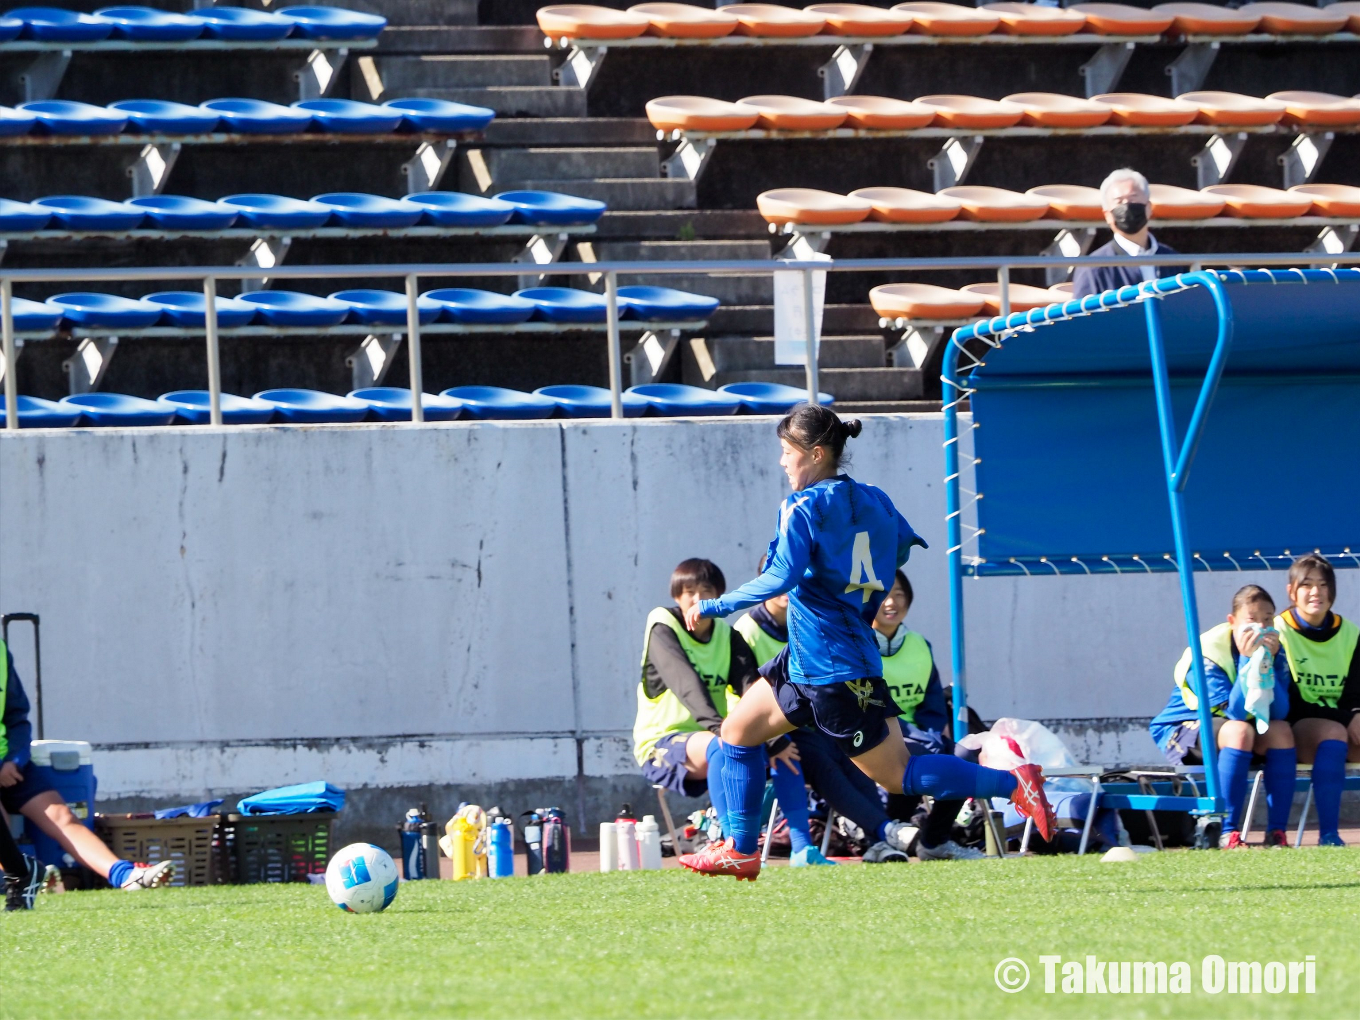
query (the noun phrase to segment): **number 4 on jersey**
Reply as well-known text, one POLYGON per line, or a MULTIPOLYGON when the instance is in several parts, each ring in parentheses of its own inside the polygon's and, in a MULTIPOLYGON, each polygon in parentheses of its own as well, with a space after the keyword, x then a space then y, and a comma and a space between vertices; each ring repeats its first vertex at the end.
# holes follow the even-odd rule
POLYGON ((849 575, 849 582, 844 590, 847 594, 858 589, 861 593, 863 603, 867 603, 873 591, 884 592, 884 586, 875 575, 871 555, 869 534, 866 530, 855 534, 852 552, 852 563, 849 575))

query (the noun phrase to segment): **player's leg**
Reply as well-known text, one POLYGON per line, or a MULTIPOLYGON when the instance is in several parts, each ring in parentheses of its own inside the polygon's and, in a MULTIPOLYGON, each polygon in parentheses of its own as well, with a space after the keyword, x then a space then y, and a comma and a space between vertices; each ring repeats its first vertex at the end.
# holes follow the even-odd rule
POLYGON ((1242 846, 1240 834, 1246 800, 1248 775, 1255 735, 1254 725, 1242 721, 1226 720, 1220 726, 1216 726, 1217 735, 1219 784, 1228 808, 1228 815, 1224 823, 1221 845, 1228 849, 1235 849, 1242 846))
MULTIPOLYGON (((32 909, 36 895, 41 887, 43 870, 35 859, 21 852, 10 830, 9 816, 0 805, 0 867, 4 869, 5 887, 5 911, 32 909)), ((0 791, 1 799, 4 791, 0 791)))
POLYGON ((1265 734, 1254 734, 1254 752, 1264 756, 1264 785, 1266 790, 1268 817, 1265 845, 1283 847, 1290 846, 1286 831, 1289 814, 1295 792, 1297 769, 1297 758, 1292 729, 1284 720, 1272 720, 1265 734))
POLYGON ((873 842, 865 856, 866 862, 878 863, 891 861, 906 862, 905 852, 910 842, 907 823, 893 820, 884 809, 877 787, 844 753, 827 735, 811 727, 800 727, 791 735, 801 754, 800 764, 808 783, 827 803, 830 808, 854 822, 873 842))
POLYGON ((1339 833, 1339 811, 1348 748, 1347 729, 1339 723, 1322 717, 1304 717, 1292 723, 1299 761, 1313 764, 1312 780, 1319 823, 1319 842, 1324 845, 1343 845, 1339 833))
POLYGON ((82 825, 56 791, 47 790, 31 797, 21 807, 21 813, 62 846, 72 857, 104 878, 115 888, 147 888, 167 884, 174 875, 174 862, 165 861, 149 866, 119 859, 91 830, 82 825))

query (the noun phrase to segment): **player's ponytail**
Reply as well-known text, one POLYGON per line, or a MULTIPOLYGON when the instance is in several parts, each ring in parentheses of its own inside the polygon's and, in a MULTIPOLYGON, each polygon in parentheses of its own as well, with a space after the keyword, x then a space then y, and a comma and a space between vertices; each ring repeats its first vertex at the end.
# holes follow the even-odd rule
POLYGON ((837 467, 849 461, 844 449, 847 440, 859 436, 863 426, 859 418, 843 422, 832 410, 820 405, 803 404, 784 416, 777 428, 777 435, 792 444, 806 450, 819 446, 827 449, 837 467))

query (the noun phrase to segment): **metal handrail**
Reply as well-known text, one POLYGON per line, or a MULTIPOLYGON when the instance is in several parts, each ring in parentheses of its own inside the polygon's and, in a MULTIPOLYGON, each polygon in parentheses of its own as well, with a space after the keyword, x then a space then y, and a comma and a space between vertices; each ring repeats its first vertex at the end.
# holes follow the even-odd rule
MULTIPOLYGON (((818 368, 815 346, 814 274, 818 272, 909 272, 990 269, 999 280, 1002 315, 1010 313, 1009 286, 1011 270, 1111 266, 1219 266, 1286 267, 1326 265, 1360 265, 1360 253, 1297 253, 1249 253, 1082 257, 1018 256, 800 260, 615 261, 555 264, 539 269, 552 275, 604 277, 605 288, 612 417, 622 418, 622 360, 617 289, 619 275, 762 275, 785 271, 803 272, 804 322, 812 352, 806 359, 806 380, 810 401, 817 402, 818 368)), ((3 353, 6 430, 19 429, 15 334, 13 318, 13 285, 27 283, 199 280, 204 292, 211 425, 222 425, 219 337, 215 301, 218 280, 403 279, 406 298, 413 423, 423 422, 421 332, 417 303, 421 278, 521 276, 524 263, 413 264, 247 267, 242 266, 27 269, 0 269, 0 349, 3 353)))

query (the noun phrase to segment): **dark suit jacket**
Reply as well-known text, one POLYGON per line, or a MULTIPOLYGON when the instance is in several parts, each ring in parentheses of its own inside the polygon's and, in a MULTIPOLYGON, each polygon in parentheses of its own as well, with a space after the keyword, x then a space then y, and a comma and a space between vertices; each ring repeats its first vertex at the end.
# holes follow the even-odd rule
MULTIPOLYGON (((1073 276, 1073 297, 1078 298, 1116 288, 1140 284, 1142 280, 1141 266, 1082 266, 1077 268, 1073 276)), ((1113 240, 1091 252, 1092 256, 1127 256, 1126 252, 1113 240)), ((1158 278, 1172 276, 1180 272, 1187 271, 1187 267, 1161 266, 1156 267, 1158 278)), ((1157 255, 1180 254, 1159 239, 1157 255)))

